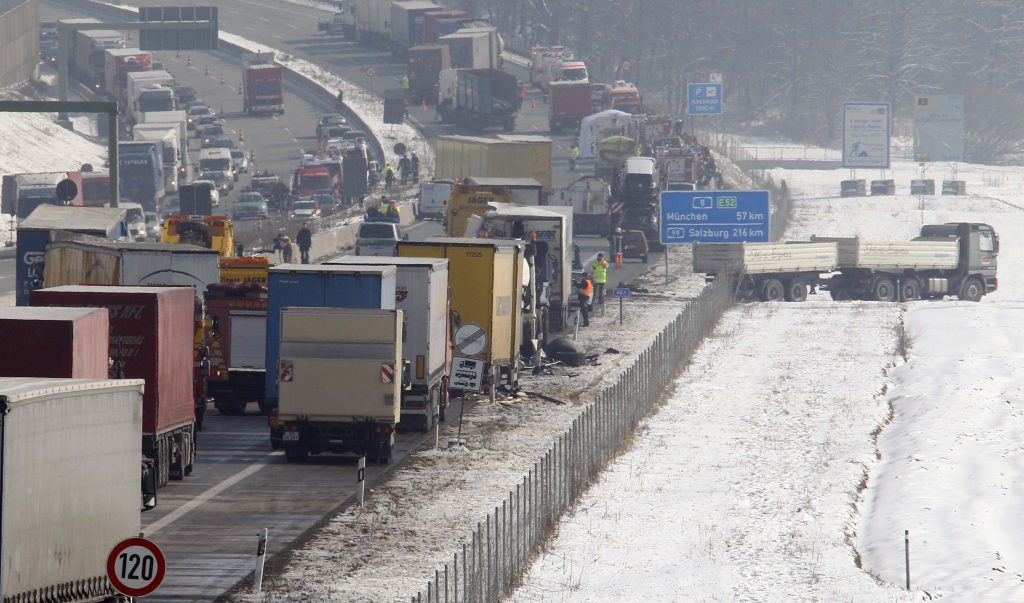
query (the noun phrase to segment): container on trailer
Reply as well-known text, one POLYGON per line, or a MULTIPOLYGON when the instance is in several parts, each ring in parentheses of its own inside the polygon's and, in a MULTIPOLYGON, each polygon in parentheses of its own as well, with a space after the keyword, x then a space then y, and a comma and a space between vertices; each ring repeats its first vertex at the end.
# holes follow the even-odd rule
POLYGON ((4 552, 0 568, 0 597, 4 602, 27 601, 42 603, 92 602, 115 595, 106 577, 106 559, 115 544, 140 533, 140 452, 143 380, 113 380, 0 378, 0 536, 4 552))
POLYGON ((109 341, 109 326, 108 311, 103 308, 26 307, 0 307, 0 341, 13 342, 8 351, 0 357, 0 377, 72 378, 81 379, 106 379, 108 375, 109 341))

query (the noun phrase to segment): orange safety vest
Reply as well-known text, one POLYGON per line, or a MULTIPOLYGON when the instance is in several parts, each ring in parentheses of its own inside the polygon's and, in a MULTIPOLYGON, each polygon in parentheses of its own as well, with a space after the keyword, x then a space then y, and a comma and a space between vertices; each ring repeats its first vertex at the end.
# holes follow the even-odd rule
POLYGON ((593 292, 593 285, 591 279, 585 278, 583 282, 583 286, 578 289, 578 294, 588 297, 591 297, 593 292))

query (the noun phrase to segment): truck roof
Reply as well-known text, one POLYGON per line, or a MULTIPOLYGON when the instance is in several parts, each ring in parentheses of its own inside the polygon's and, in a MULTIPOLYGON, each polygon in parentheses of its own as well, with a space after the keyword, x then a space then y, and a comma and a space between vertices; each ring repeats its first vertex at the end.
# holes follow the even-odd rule
POLYGON ((144 379, 96 380, 84 379, 0 377, 0 398, 7 404, 31 401, 41 397, 70 392, 127 388, 138 389, 141 395, 145 383, 144 379))
POLYGON ((306 265, 298 264, 281 264, 270 268, 270 274, 281 273, 321 273, 344 274, 366 274, 373 275, 390 276, 395 274, 395 268, 392 266, 350 266, 319 264, 306 265))
POLYGON ((407 10, 427 9, 436 8, 440 9, 445 7, 443 7, 429 0, 403 0, 405 1, 394 2, 393 4, 407 10))
POLYGON ((353 265, 394 266, 398 267, 403 266, 429 266, 435 268, 439 268, 448 264, 448 260, 444 258, 416 257, 374 256, 342 256, 323 262, 326 265, 353 265))
POLYGON ((565 215, 540 207, 527 206, 513 203, 492 202, 487 204, 490 209, 485 213, 486 217, 523 217, 527 216, 540 219, 564 219, 565 215))
POLYGON ((543 185, 535 179, 529 178, 482 177, 471 176, 465 178, 465 183, 469 185, 486 186, 506 186, 510 188, 542 188, 543 185))
POLYGON ((43 204, 38 207, 18 226, 18 230, 27 230, 36 229, 41 230, 66 229, 70 228, 77 231, 88 230, 103 230, 108 232, 123 222, 126 214, 125 210, 120 208, 59 206, 48 204, 43 204))
POLYGON ((430 246, 440 244, 452 246, 492 247, 503 249, 508 249, 523 245, 522 242, 514 240, 486 239, 465 237, 431 237, 425 241, 404 241, 399 244, 403 246, 430 246))
POLYGON ((186 289, 192 289, 192 287, 184 286, 126 286, 104 285, 61 285, 63 286, 51 287, 39 291, 58 292, 91 293, 143 294, 147 294, 154 295, 167 292, 175 292, 186 289))
POLYGON ((68 241, 57 241, 50 244, 56 247, 96 247, 114 251, 123 250, 129 251, 134 250, 150 252, 168 252, 202 254, 219 255, 217 251, 196 245, 180 243, 164 243, 158 242, 150 243, 123 241, 82 241, 70 240, 68 241))
POLYGON ((260 64, 251 64, 246 67, 247 70, 257 70, 255 69, 263 70, 272 69, 276 70, 282 68, 276 64, 260 64))
POLYGON ((104 309, 91 307, 45 307, 23 306, 12 306, 10 307, 0 307, 0 319, 35 320, 51 321, 64 320, 71 321, 104 309))

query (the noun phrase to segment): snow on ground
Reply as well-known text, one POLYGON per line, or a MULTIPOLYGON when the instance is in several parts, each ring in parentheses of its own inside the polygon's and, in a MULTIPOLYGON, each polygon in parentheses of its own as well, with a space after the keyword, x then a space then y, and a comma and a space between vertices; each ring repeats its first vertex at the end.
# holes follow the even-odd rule
MULTIPOLYGON (((1024 169, 959 164, 956 177, 966 180, 969 196, 835 198, 849 171, 771 171, 774 179, 785 178, 795 197, 794 219, 784 238, 797 241, 811 234, 905 239, 915 236, 921 224, 961 220, 989 222, 1001 236, 1000 290, 977 304, 954 301, 903 304, 831 303, 824 296, 804 304, 744 304, 727 313, 714 337, 705 342, 665 408, 643 425, 632 449, 616 460, 566 519, 511 601, 906 601, 1024 601, 1024 549, 1016 538, 1022 497, 1022 365, 1019 343, 1024 323, 1024 280, 1018 267, 1024 250, 1024 169), (903 530, 911 532, 912 592, 904 592, 903 530), (901 311, 907 335, 908 362, 896 354, 901 311)), ((904 194, 919 173, 917 163, 897 162, 888 174, 904 194)), ((951 177, 952 166, 933 167, 929 177, 951 177)))
MULTIPOLYGON (((0 175, 5 174, 78 170, 84 162, 102 166, 106 160, 106 147, 54 123, 55 114, 31 113, 0 113, 0 170, 0 175)), ((0 248, 11 238, 9 217, 5 216, 0 219, 0 248)), ((7 100, 17 100, 26 98, 9 91, 0 91, 0 98, 7 100)))

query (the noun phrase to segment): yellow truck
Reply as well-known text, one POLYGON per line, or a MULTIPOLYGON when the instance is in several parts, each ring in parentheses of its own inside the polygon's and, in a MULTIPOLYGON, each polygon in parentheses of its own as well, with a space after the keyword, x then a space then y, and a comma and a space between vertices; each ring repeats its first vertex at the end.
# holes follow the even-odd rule
POLYGON ((246 283, 255 283, 267 286, 269 270, 269 259, 262 256, 251 256, 249 257, 220 257, 220 283, 240 285, 246 283))
POLYGON ((187 243, 214 250, 218 252, 222 258, 236 256, 236 251, 232 223, 228 216, 184 215, 170 215, 164 219, 161 238, 161 243, 187 243))
POLYGON ((502 184, 478 184, 470 178, 462 179, 453 189, 447 204, 444 224, 447 236, 458 237, 468 236, 475 237, 477 233, 467 233, 466 230, 471 217, 485 215, 490 205, 496 202, 511 203, 513 198, 512 189, 502 184))
POLYGON ((552 148, 550 139, 539 136, 505 135, 495 138, 460 136, 451 135, 437 137, 435 157, 435 178, 453 180, 458 182, 469 176, 496 178, 532 178, 540 183, 545 197, 550 196, 552 189, 552 148))
POLYGON ((467 391, 479 391, 489 386, 493 396, 495 386, 501 378, 513 390, 518 384, 522 312, 522 295, 524 283, 523 259, 524 245, 521 241, 442 237, 434 237, 426 241, 403 241, 398 244, 398 256, 448 258, 452 338, 451 389, 467 391))

